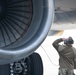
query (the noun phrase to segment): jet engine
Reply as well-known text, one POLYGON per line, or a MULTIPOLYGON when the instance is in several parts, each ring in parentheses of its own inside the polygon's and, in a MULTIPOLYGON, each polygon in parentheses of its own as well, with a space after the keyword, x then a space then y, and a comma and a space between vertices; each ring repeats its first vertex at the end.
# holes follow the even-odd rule
POLYGON ((20 60, 20 59, 25 58, 32 54, 40 45, 43 42, 47 35, 53 20, 54 7, 53 0, 0 0, 0 65, 9 63, 20 60))

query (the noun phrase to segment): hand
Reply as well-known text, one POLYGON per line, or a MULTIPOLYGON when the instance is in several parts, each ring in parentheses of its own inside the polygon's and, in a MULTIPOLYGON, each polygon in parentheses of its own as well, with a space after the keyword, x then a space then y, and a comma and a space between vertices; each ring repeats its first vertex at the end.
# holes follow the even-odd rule
POLYGON ((67 40, 67 38, 62 38, 63 41, 67 40))

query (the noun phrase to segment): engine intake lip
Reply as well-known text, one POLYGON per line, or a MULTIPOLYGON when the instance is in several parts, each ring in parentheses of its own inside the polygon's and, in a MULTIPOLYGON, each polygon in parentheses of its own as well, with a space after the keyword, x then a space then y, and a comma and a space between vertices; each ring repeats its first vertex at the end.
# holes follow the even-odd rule
POLYGON ((51 26, 53 20, 54 8, 53 0, 32 0, 33 4, 33 15, 30 27, 26 34, 21 38, 20 39, 19 41, 15 42, 16 43, 12 45, 7 47, 1 48, 0 53, 0 64, 4 64, 16 61, 26 57, 33 53, 41 44, 43 42, 47 35, 51 26), (32 31, 32 35, 31 33, 32 31))

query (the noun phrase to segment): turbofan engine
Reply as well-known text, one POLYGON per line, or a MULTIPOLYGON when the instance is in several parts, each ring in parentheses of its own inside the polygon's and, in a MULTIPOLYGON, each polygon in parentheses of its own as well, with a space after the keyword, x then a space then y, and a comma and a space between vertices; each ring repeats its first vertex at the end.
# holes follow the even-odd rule
POLYGON ((43 41, 47 35, 51 25, 53 18, 54 9, 53 4, 53 0, 0 0, 0 65, 3 64, 5 64, 13 62, 19 60, 28 56, 34 52, 40 45, 43 41))

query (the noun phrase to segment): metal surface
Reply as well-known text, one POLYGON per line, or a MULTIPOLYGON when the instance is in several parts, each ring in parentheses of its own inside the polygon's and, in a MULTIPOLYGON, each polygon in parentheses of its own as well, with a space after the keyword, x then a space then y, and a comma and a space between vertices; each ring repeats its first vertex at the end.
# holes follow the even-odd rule
POLYGON ((63 30, 72 29, 76 29, 76 0, 54 0, 55 8, 55 16, 54 21, 51 28, 53 30, 63 30))
POLYGON ((64 12, 61 13, 57 12, 56 11, 54 21, 51 28, 53 30, 63 30, 72 29, 76 29, 76 10, 72 11, 64 12))
MULTIPOLYGON (((46 37, 50 28, 53 18, 54 11, 53 0, 32 0, 33 9, 32 14, 33 14, 30 25, 29 29, 23 33, 23 36, 17 40, 13 44, 9 45, 6 47, 4 45, 4 47, 0 49, 0 64, 4 64, 13 62, 21 59, 28 56, 34 52, 40 45, 44 40, 46 37)), ((20 2, 16 2, 16 0, 13 0, 12 0, 14 5, 15 2, 15 4, 21 2, 21 0, 17 0, 18 1, 20 2)), ((25 21, 25 19, 22 19, 20 17, 17 19, 21 19, 23 21, 25 21)), ((26 3, 27 5, 28 0, 22 0, 27 2, 26 3)), ((13 10, 14 12, 15 10, 15 6, 13 10)), ((16 14, 15 16, 11 16, 14 17, 16 18, 16 14)), ((11 6, 12 4, 11 2, 11 4, 9 3, 11 6)), ((21 26, 22 26, 21 22, 20 25, 21 26)), ((16 33, 17 32, 13 33, 16 34, 16 33)), ((15 36, 18 37, 18 35, 15 36)), ((20 11, 15 11, 18 12, 20 11)), ((13 31, 11 28, 10 29, 13 31)), ((6 0, 8 1, 10 0, 6 0)), ((10 22, 9 20, 8 22, 10 22)), ((29 1, 30 3, 30 0, 29 1)), ((12 39, 12 36, 11 37, 12 39)))
POLYGON ((26 1, 28 0, 5 0, 7 1, 3 0, 1 1, 0 2, 0 8, 1 6, 0 15, 0 48, 1 48, 12 45, 12 44, 16 42, 25 34, 26 34, 26 33, 28 30, 30 26, 33 13, 32 15, 32 11, 33 11, 32 5, 32 1, 30 0, 26 1))
POLYGON ((55 2, 55 10, 59 10, 59 8, 61 12, 69 11, 73 11, 76 10, 76 0, 54 0, 55 2))

